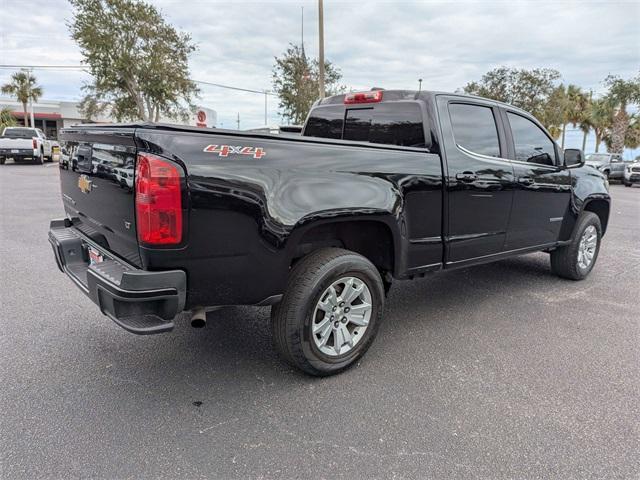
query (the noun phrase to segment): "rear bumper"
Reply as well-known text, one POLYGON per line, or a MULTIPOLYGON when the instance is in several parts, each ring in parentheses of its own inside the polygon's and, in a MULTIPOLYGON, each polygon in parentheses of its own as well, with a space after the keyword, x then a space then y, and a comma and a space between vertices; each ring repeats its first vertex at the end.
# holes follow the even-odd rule
POLYGON ((174 326, 173 320, 176 315, 183 311, 186 298, 186 273, 180 270, 152 272, 135 268, 114 257, 106 250, 87 239, 66 220, 52 220, 50 226, 49 237, 58 267, 71 278, 74 282, 100 309, 103 313, 124 329, 137 334, 154 334, 172 330, 174 326), (99 263, 90 263, 87 250, 89 246, 101 253, 104 260, 99 263))
POLYGON ((0 148, 0 156, 12 158, 10 157, 31 157, 36 156, 40 153, 38 151, 31 149, 24 149, 20 148, 16 149, 6 148, 0 148))

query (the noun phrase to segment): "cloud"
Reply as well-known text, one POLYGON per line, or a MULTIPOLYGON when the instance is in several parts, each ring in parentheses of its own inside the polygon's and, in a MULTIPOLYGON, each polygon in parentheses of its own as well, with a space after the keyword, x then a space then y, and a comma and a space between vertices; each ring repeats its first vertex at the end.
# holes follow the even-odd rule
MULTIPOLYGON (((559 69, 564 80, 598 92, 602 90, 601 82, 610 72, 627 78, 637 74, 640 64, 640 4, 636 2, 549 2, 545 1, 435 2, 358 2, 325 0, 325 56, 341 68, 344 84, 355 89, 367 89, 373 86, 392 88, 417 88, 417 78, 423 78, 423 88, 453 91, 476 79, 489 69, 502 65, 527 68, 546 67, 559 69)), ((270 88, 273 57, 282 53, 289 43, 300 43, 301 5, 305 15, 305 49, 309 55, 317 56, 317 7, 315 1, 269 1, 153 0, 168 21, 180 29, 191 33, 199 48, 191 59, 191 72, 194 79, 260 90, 270 88)), ((29 29, 17 28, 25 19, 24 1, 3 0, 3 21, 0 25, 0 64, 80 64, 81 54, 69 36, 66 25, 72 16, 69 4, 61 0, 38 0, 29 3, 29 29)), ((218 111, 219 122, 234 129, 238 112, 243 128, 264 124, 264 96, 202 86, 202 103, 218 111)), ((36 71, 48 99, 79 99, 81 83, 89 78, 81 72, 36 71)), ((269 123, 279 123, 275 108, 277 99, 269 97, 269 123)), ((10 72, 0 69, 0 82, 4 82, 10 72)))

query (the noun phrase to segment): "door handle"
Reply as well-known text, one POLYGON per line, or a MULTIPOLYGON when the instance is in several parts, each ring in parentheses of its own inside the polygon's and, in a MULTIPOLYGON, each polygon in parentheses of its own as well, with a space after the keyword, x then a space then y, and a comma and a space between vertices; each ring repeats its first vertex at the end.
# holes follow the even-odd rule
POLYGON ((533 178, 526 176, 522 176, 524 177, 518 177, 517 182, 524 185, 532 185, 534 182, 533 178))
POLYGON ((467 171, 460 173, 456 174, 456 179, 465 182, 471 182, 477 179, 477 175, 472 172, 467 171))

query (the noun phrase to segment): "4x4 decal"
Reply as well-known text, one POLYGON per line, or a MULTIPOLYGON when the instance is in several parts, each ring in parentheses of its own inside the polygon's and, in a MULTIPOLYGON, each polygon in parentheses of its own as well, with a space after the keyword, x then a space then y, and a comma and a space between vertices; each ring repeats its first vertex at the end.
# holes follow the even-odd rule
POLYGON ((245 155, 249 155, 256 159, 259 159, 266 155, 266 153, 262 147, 242 146, 220 145, 208 145, 202 151, 212 153, 217 153, 221 157, 227 157, 231 154, 245 155))

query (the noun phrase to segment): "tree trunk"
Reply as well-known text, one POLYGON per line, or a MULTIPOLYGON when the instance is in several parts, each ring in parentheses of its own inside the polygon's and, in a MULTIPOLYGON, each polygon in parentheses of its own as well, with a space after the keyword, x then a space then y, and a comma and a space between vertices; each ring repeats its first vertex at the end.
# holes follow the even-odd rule
POLYGON ((564 149, 565 143, 566 123, 563 123, 562 128, 561 144, 561 148, 564 149))
POLYGON ((629 124, 629 121, 625 106, 622 106, 618 112, 614 115, 613 126, 611 132, 611 153, 623 154, 624 149, 624 144, 626 132, 629 124))
MULTIPOLYGON (((23 103, 24 124, 25 127, 29 127, 29 121, 28 112, 27 103, 23 103)), ((33 127, 33 126, 34 125, 30 126, 33 127)))
POLYGON ((599 147, 601 140, 600 136, 598 132, 598 131, 595 132, 596 138, 595 153, 598 153, 599 151, 599 147))
POLYGON ((583 133, 582 149, 583 153, 586 147, 586 144, 588 133, 589 132, 585 131, 583 133))

